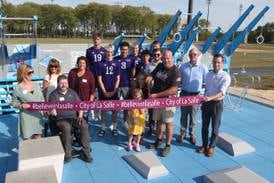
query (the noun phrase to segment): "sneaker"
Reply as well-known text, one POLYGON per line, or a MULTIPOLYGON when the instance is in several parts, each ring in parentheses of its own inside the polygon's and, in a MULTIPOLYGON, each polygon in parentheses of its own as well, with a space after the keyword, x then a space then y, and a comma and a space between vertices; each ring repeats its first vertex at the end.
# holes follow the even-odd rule
POLYGON ((81 151, 73 149, 72 152, 72 156, 73 158, 81 156, 80 155, 81 151))
POLYGON ((81 159, 86 162, 89 163, 91 163, 93 160, 92 155, 91 157, 90 153, 87 154, 82 151, 81 151, 80 155, 80 159, 81 159))
POLYGON ((113 129, 112 132, 112 136, 117 137, 118 135, 118 130, 117 129, 113 129))
POLYGON ((162 151, 162 155, 163 157, 167 157, 170 153, 170 146, 165 146, 163 150, 162 151))
POLYGON ((72 157, 70 156, 65 156, 64 161, 65 164, 71 161, 72 159, 72 157))
POLYGON ((162 143, 162 141, 161 140, 157 140, 153 143, 149 144, 148 148, 151 149, 155 149, 160 147, 162 143))
POLYGON ((205 154, 207 157, 213 157, 214 155, 214 148, 208 148, 208 149, 205 154))
POLYGON ((102 129, 98 131, 97 135, 100 137, 104 137, 105 135, 105 130, 102 129))
POLYGON ((141 150, 140 145, 138 144, 136 144, 135 150, 138 152, 142 151, 141 150))
POLYGON ((193 136, 191 136, 190 139, 190 143, 193 145, 197 144, 196 143, 196 138, 193 136))
POLYGON ((196 151, 198 153, 205 153, 206 152, 206 148, 203 146, 201 146, 197 148, 196 151))

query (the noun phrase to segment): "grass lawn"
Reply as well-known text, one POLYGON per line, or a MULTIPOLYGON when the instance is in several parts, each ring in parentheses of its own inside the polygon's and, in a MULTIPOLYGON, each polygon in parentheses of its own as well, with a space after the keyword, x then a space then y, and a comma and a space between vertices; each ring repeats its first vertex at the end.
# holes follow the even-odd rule
POLYGON ((274 67, 274 44, 266 44, 261 45, 255 44, 242 44, 236 51, 233 55, 232 57, 231 68, 240 68, 243 66, 247 67, 245 68, 252 67, 274 67))

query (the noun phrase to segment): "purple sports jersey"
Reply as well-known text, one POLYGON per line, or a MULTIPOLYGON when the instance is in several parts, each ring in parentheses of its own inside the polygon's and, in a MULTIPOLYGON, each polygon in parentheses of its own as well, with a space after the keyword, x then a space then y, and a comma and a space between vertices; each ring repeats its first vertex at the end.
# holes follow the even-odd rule
POLYGON ((120 83, 120 87, 129 87, 130 85, 130 79, 132 74, 132 70, 134 66, 134 63, 130 56, 128 56, 125 58, 121 58, 121 56, 118 56, 114 58, 118 63, 119 61, 119 63, 121 67, 120 83))
POLYGON ((86 56, 89 62, 89 67, 91 71, 92 71, 94 75, 96 75, 96 71, 98 66, 96 65, 103 60, 105 60, 106 49, 104 47, 100 47, 100 49, 96 49, 94 46, 89 48, 86 51, 86 56))
POLYGON ((136 68, 141 62, 141 56, 138 55, 138 56, 131 55, 131 58, 133 61, 136 68))
POLYGON ((99 63, 98 62, 99 67, 97 71, 97 76, 101 76, 102 77, 102 81, 104 85, 107 92, 111 92, 114 90, 117 77, 118 76, 120 75, 120 65, 117 61, 113 60, 114 61, 103 61, 99 63))

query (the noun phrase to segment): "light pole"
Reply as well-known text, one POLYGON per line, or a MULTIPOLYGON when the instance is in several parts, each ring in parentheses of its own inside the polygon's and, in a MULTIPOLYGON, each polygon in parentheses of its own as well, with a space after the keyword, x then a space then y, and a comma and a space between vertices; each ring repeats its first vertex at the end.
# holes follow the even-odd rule
POLYGON ((206 18, 207 22, 206 28, 207 27, 209 26, 209 20, 208 22, 209 18, 209 14, 210 6, 212 0, 207 0, 207 6, 208 4, 207 11, 207 20, 206 18))

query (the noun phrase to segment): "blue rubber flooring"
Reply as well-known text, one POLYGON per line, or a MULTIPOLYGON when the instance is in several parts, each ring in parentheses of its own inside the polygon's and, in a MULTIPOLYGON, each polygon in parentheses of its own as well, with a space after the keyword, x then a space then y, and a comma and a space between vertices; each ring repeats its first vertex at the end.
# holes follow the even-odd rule
MULTIPOLYGON (((180 111, 178 108, 174 123, 174 137, 172 143, 171 154, 167 157, 159 157, 159 151, 153 150, 160 160, 169 170, 169 175, 159 178, 153 179, 148 181, 133 169, 122 157, 126 155, 134 153, 125 150, 127 142, 127 133, 121 126, 121 117, 119 123, 119 136, 115 138, 111 136, 111 131, 107 130, 105 137, 101 138, 97 137, 97 132, 100 126, 99 123, 91 122, 90 127, 90 132, 92 152, 94 159, 93 163, 89 164, 75 158, 71 162, 64 165, 62 183, 73 183, 77 182, 86 183, 102 183, 123 182, 127 183, 150 182, 164 183, 195 182, 202 182, 202 176, 212 172, 241 165, 245 166, 271 182, 274 182, 274 109, 248 101, 244 101, 240 109, 236 111, 228 108, 224 110, 220 132, 225 132, 246 141, 256 149, 256 152, 246 155, 235 157, 231 156, 220 149, 216 148, 215 157, 209 158, 195 152, 196 146, 191 145, 188 141, 180 144, 176 142, 175 137, 179 134, 180 118, 180 111)), ((18 137, 17 139, 18 123, 17 114, 0 115, 0 183, 4 182, 6 172, 17 170, 18 153, 18 137)), ((197 125, 196 129, 197 141, 197 145, 201 145, 201 117, 200 110, 197 116, 197 125)), ((153 141, 155 137, 145 138, 142 147, 142 151, 149 151, 145 146, 149 143, 153 141)), ((232 98, 232 102, 236 102, 238 98, 232 98)))

